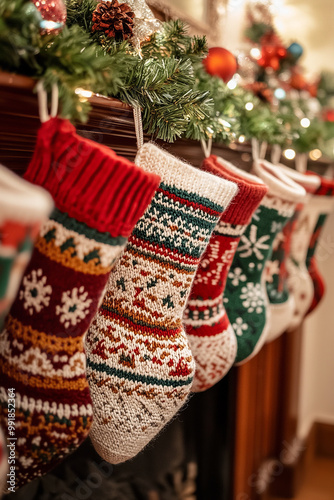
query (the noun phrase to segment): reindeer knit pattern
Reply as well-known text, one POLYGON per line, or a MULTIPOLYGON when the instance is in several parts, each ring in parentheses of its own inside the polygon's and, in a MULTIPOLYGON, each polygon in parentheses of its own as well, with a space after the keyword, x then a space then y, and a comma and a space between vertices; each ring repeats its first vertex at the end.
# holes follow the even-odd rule
POLYGON ((87 374, 93 403, 94 419, 90 436, 97 452, 106 460, 112 463, 122 462, 134 456, 155 436, 183 405, 190 392, 194 374, 194 361, 182 325, 183 312, 197 267, 219 217, 236 192, 236 185, 207 173, 199 171, 164 152, 152 144, 145 144, 137 154, 136 163, 146 170, 158 173, 162 181, 150 205, 135 227, 124 253, 111 274, 103 302, 86 338, 87 374))
POLYGON ((7 429, 7 396, 9 388, 15 388, 16 404, 16 487, 20 487, 36 477, 45 474, 65 456, 75 450, 88 435, 92 422, 92 408, 86 374, 83 338, 98 308, 111 270, 124 247, 135 220, 143 214, 159 182, 159 177, 145 172, 111 151, 102 150, 94 143, 78 137, 69 123, 54 121, 43 125, 38 137, 37 150, 42 141, 55 140, 54 133, 58 133, 60 138, 51 151, 51 161, 41 162, 41 155, 34 156, 25 176, 37 183, 48 185, 55 202, 56 208, 48 221, 44 224, 36 241, 31 261, 26 270, 16 299, 5 322, 5 327, 0 336, 0 423, 7 429), (58 159, 61 153, 66 166, 69 153, 72 157, 72 169, 63 168, 63 175, 57 177, 58 159), (72 145, 67 154, 62 130, 70 127, 72 145), (126 179, 133 189, 119 196, 126 179), (131 195, 131 209, 126 203, 131 195))

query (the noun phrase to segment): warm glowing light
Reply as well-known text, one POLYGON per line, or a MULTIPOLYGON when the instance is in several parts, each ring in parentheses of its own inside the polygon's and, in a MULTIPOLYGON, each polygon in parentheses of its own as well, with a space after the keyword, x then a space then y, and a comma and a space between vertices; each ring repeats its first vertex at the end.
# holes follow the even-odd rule
POLYGON ((302 127, 307 128, 309 127, 311 122, 310 121, 308 118, 304 118, 302 119, 301 119, 300 123, 302 127))
POLYGON ((253 103, 249 102, 247 104, 246 102, 245 108, 247 111, 251 111, 254 107, 253 103))
POLYGON ((277 88, 274 93, 275 97, 280 100, 284 99, 286 96, 286 92, 281 88, 277 88))
POLYGON ((320 159, 322 155, 322 152, 318 149, 313 149, 309 154, 310 159, 314 161, 316 161, 320 159))
POLYGON ((250 51, 250 55, 255 59, 259 59, 261 56, 261 51, 257 48, 252 48, 250 51))
POLYGON ((85 90, 81 88, 76 88, 75 91, 75 93, 81 96, 86 98, 90 98, 91 97, 93 93, 91 91, 85 90))
POLYGON ((244 143, 245 141, 245 136, 243 135, 241 135, 238 140, 240 144, 241 143, 244 143))
POLYGON ((235 78, 232 78, 227 84, 228 88, 232 90, 236 88, 237 86, 237 82, 235 78))
POLYGON ((290 160, 293 160, 295 158, 296 154, 296 152, 292 149, 286 149, 283 153, 286 158, 290 160))

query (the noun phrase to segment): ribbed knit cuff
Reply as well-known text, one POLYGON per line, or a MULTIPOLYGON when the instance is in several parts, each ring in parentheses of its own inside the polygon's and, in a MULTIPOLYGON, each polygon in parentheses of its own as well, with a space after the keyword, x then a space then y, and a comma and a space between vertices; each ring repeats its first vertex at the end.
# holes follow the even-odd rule
POLYGON ((269 188, 268 195, 276 196, 285 201, 296 203, 298 203, 304 200, 306 195, 306 192, 304 188, 295 182, 286 175, 278 168, 276 166, 265 160, 261 160, 253 162, 252 172, 261 178, 269 188))
POLYGON ((261 179, 238 168, 229 162, 217 156, 212 155, 205 159, 202 164, 202 169, 221 177, 229 181, 234 182, 238 185, 238 192, 226 211, 222 214, 222 221, 235 225, 245 225, 249 223, 254 212, 267 192, 268 188, 261 179))
POLYGON ((0 224, 5 220, 17 221, 24 224, 32 225, 36 223, 42 223, 50 214, 54 206, 50 194, 45 190, 28 182, 12 172, 4 166, 0 165, 0 224))
POLYGON ((318 176, 310 174, 306 175, 305 173, 301 173, 291 168, 281 164, 275 166, 280 169, 283 173, 300 185, 305 189, 307 193, 313 193, 319 188, 320 184, 320 179, 318 176))
POLYGON ((42 162, 32 161, 28 169, 26 177, 48 189, 53 197, 57 208, 70 216, 101 232, 109 232, 113 237, 122 236, 128 238, 138 220, 143 214, 151 200, 160 182, 159 176, 146 172, 106 147, 77 135, 71 124, 65 120, 52 119, 39 135, 39 148, 43 154, 46 144, 50 144, 51 160, 42 162))
POLYGON ((43 123, 37 133, 37 139, 32 159, 24 175, 24 178, 34 184, 44 187, 53 195, 53 191, 58 188, 58 184, 62 181, 63 177, 69 174, 72 169, 76 165, 72 165, 74 153, 78 154, 77 149, 77 137, 75 127, 67 120, 56 118, 51 119, 43 123))
POLYGON ((334 180, 326 178, 315 173, 307 170, 306 175, 312 176, 316 176, 319 179, 320 183, 319 187, 318 187, 314 193, 315 195, 322 196, 330 196, 328 197, 334 196, 334 180))
POLYGON ((161 177, 161 181, 170 186, 174 186, 187 192, 193 193, 214 203, 221 207, 222 210, 226 209, 236 194, 238 189, 236 184, 197 169, 190 165, 183 162, 179 159, 164 151, 153 144, 147 142, 136 155, 135 163, 147 171, 156 173, 161 177))

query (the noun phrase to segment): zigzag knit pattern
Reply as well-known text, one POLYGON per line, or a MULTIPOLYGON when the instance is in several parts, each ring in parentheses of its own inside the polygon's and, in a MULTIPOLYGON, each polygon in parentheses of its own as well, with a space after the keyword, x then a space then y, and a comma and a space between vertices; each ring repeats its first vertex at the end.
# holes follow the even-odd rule
POLYGON ((220 215, 236 192, 236 185, 195 169, 150 144, 145 144, 137 155, 136 163, 146 170, 160 174, 162 181, 150 205, 135 227, 123 255, 111 274, 103 302, 86 338, 87 373, 93 404, 94 420, 90 436, 97 452, 106 460, 112 463, 122 462, 134 456, 156 435, 181 407, 189 395, 194 375, 195 365, 182 324, 182 316, 197 267, 220 215))
POLYGON ((53 156, 40 164, 40 154, 29 165, 27 176, 50 189, 57 207, 48 221, 44 224, 36 241, 31 261, 26 270, 16 299, 5 322, 5 327, 0 336, 0 421, 5 429, 8 423, 8 388, 15 388, 16 419, 15 423, 16 451, 15 489, 48 472, 65 456, 75 450, 88 435, 92 422, 92 408, 86 373, 83 338, 99 306, 110 272, 126 243, 129 229, 143 213, 159 182, 159 177, 145 172, 126 160, 116 156, 112 151, 100 149, 98 145, 76 136, 74 128, 67 122, 55 119, 43 125, 39 135, 37 149, 54 137, 55 131, 61 138, 51 151, 53 156), (67 166, 66 140, 68 128, 71 146, 68 152, 72 157, 71 168, 57 178, 58 158, 63 153, 63 160, 67 166), (122 191, 125 182, 134 190, 122 191))

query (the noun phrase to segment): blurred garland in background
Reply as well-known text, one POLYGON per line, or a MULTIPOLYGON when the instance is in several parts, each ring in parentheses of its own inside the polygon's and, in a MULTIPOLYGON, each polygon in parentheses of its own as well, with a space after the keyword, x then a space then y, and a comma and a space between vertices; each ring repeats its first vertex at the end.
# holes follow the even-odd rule
POLYGON ((170 142, 182 137, 198 140, 211 138, 217 142, 244 141, 253 138, 286 148, 292 147, 297 153, 307 153, 312 150, 320 150, 328 156, 334 157, 334 110, 330 104, 334 99, 334 75, 325 72, 317 82, 307 83, 298 64, 303 49, 297 42, 285 47, 275 29, 269 12, 263 10, 263 4, 255 5, 248 12, 248 24, 245 34, 250 44, 249 54, 238 54, 238 73, 227 82, 207 68, 214 60, 208 50, 205 37, 190 37, 182 21, 158 22, 143 0, 116 1, 99 3, 95 0, 66 0, 67 18, 64 27, 50 10, 46 13, 30 0, 0 0, 0 66, 2 70, 13 72, 44 80, 48 90, 54 82, 59 88, 62 115, 72 120, 87 120, 90 107, 89 102, 80 89, 117 98, 131 105, 139 104, 142 110, 144 130, 157 138, 170 142))

